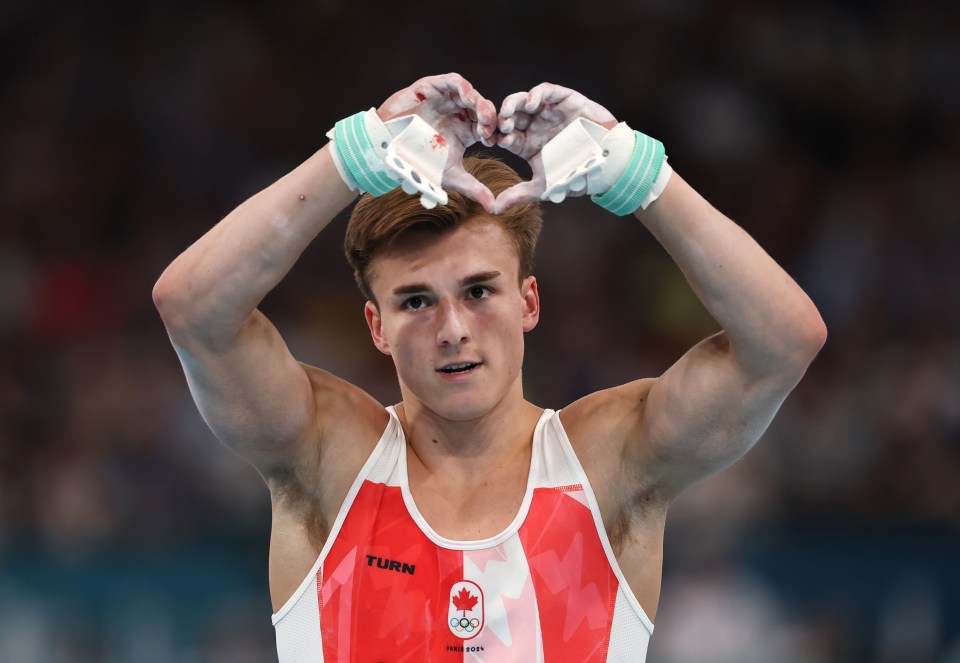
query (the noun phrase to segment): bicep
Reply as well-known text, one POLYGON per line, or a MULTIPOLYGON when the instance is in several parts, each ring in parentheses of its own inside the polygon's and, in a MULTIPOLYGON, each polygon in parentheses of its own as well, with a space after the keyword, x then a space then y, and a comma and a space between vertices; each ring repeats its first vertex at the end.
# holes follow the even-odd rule
POLYGON ((297 452, 298 443, 310 437, 317 424, 317 408, 311 379, 302 365, 294 359, 275 327, 259 311, 255 311, 239 332, 228 342, 213 346, 190 337, 170 336, 185 372, 191 393, 206 423, 221 441, 258 467, 297 452))
POLYGON ((781 405, 800 377, 793 372, 772 367, 762 372, 750 371, 737 358, 725 333, 720 332, 695 345, 661 376, 655 380, 650 388, 639 435, 650 467, 674 493, 693 482, 732 464, 746 453, 764 432, 781 405))

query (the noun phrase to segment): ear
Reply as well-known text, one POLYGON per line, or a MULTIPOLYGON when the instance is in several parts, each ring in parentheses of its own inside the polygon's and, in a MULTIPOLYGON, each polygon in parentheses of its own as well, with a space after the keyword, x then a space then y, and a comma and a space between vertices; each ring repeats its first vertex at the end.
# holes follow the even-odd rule
POLYGON ((367 301, 364 310, 365 318, 369 328, 374 345, 383 353, 387 355, 391 354, 388 341, 383 332, 381 315, 375 304, 371 301, 367 301))
POLYGON ((521 294, 523 302, 522 321, 524 332, 528 332, 535 328, 539 321, 540 305, 538 285, 535 277, 531 275, 525 278, 521 284, 521 294))

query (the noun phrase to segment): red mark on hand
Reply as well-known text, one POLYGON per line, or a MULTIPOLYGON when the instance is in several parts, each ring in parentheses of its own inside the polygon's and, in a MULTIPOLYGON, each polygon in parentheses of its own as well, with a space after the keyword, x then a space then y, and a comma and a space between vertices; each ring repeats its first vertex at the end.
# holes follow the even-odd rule
POLYGON ((426 97, 420 92, 418 91, 414 93, 418 102, 422 102, 426 100, 426 97))
POLYGON ((457 119, 461 121, 466 122, 467 120, 466 116, 461 112, 457 112, 454 114, 457 119))
POLYGON ((441 148, 446 147, 447 143, 443 136, 439 134, 435 134, 431 140, 431 147, 436 150, 441 148))

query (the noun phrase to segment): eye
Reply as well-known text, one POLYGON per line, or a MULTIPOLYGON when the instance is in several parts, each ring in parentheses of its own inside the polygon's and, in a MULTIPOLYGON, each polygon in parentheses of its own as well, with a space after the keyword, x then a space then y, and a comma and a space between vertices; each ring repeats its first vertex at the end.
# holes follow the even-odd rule
POLYGON ((474 299, 481 299, 487 297, 490 293, 490 289, 485 286, 475 285, 468 290, 468 294, 469 298, 474 299))
POLYGON ((415 295, 405 300, 401 306, 402 308, 410 310, 418 310, 426 306, 427 302, 425 297, 419 295, 415 295))

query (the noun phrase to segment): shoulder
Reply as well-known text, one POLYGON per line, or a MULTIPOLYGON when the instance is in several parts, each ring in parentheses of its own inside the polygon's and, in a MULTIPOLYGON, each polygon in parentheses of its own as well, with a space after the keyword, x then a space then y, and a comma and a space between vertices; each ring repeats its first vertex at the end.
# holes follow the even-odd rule
POLYGON ((322 369, 307 365, 303 365, 310 384, 317 409, 318 431, 324 442, 346 435, 350 436, 373 432, 379 437, 389 418, 386 408, 363 389, 322 369))
POLYGON ((340 493, 344 484, 348 487, 376 445, 386 428, 390 415, 384 406, 362 389, 324 370, 304 364, 303 368, 309 381, 315 406, 316 418, 311 435, 300 444, 298 450, 283 467, 278 467, 272 482, 268 479, 271 487, 285 493, 290 483, 296 483, 309 494, 313 486, 324 492, 340 493))
POLYGON ((649 456, 646 423, 649 392, 657 382, 657 378, 644 378, 623 385, 595 392, 578 400, 560 412, 561 422, 597 499, 603 521, 615 550, 621 550, 631 532, 662 533, 663 518, 669 498, 659 489, 655 459, 649 456))
POLYGON ((632 493, 647 483, 643 478, 644 471, 649 468, 649 459, 643 454, 647 446, 644 438, 648 396, 656 378, 644 378, 627 384, 593 393, 578 400, 560 412, 561 423, 587 476, 594 487, 602 506, 619 502, 622 496, 606 493, 618 486, 632 493))
POLYGON ((562 423, 575 448, 588 442, 592 452, 597 451, 596 447, 601 444, 601 450, 614 451, 623 451, 623 446, 629 441, 636 441, 642 430, 642 423, 645 416, 649 392, 656 382, 656 378, 644 378, 626 384, 592 393, 574 402, 562 410, 560 414, 562 423))

